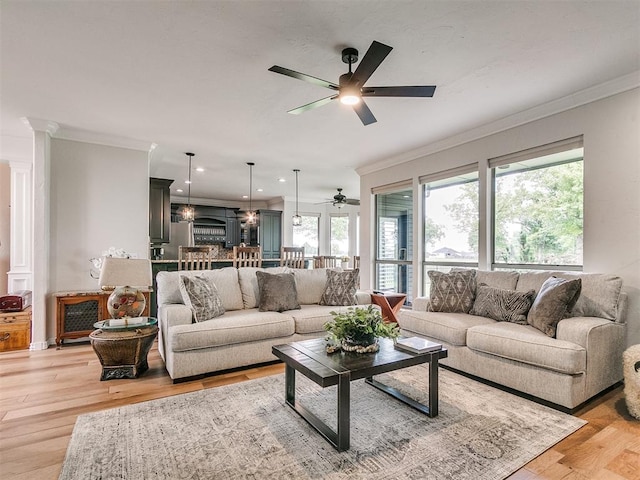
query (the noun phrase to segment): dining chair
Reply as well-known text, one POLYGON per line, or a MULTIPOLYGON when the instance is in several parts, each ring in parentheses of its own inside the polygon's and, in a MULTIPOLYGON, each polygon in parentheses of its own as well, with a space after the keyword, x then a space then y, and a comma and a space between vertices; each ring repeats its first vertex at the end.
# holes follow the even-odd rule
POLYGON ((179 246, 178 263, 178 270, 210 270, 212 266, 212 250, 210 246, 193 246, 189 247, 185 246, 179 246))
POLYGON ((304 247, 281 247, 280 260, 280 266, 286 266, 292 268, 301 269, 305 268, 304 253, 304 247))
POLYGON ((324 256, 323 258, 324 268, 335 268, 339 266, 340 258, 336 256, 324 256))
POLYGON ((262 267, 262 252, 261 247, 243 247, 233 246, 233 267, 262 267))
POLYGON ((353 257, 353 268, 356 269, 360 267, 360 257, 361 256, 357 255, 353 257))

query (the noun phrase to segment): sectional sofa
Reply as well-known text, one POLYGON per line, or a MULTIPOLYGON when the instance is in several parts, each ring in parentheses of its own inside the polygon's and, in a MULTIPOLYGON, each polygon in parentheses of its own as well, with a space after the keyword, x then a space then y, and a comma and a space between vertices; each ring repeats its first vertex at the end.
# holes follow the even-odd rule
MULTIPOLYGON (((329 311, 340 311, 348 307, 319 305, 327 280, 327 269, 291 269, 280 267, 262 269, 247 267, 239 268, 230 267, 220 269, 201 271, 159 272, 157 276, 157 296, 159 331, 159 350, 171 378, 176 380, 208 373, 277 360, 270 351, 273 345, 325 336, 324 324, 332 319, 329 311), (179 286, 179 275, 194 276, 205 276, 213 281, 225 311, 223 315, 208 321, 194 323, 191 309, 184 302, 179 286), (273 311, 258 311, 259 292, 256 274, 258 270, 273 274, 293 272, 300 309, 279 312, 273 311)), ((370 294, 357 291, 355 298, 358 304, 370 304, 370 294)))
POLYGON ((414 298, 412 310, 402 310, 399 316, 399 324, 403 335, 424 337, 447 346, 449 354, 442 364, 452 368, 528 394, 570 411, 622 379, 622 357, 625 339, 625 314, 626 296, 622 291, 622 281, 618 276, 601 274, 579 274, 563 272, 532 272, 522 273, 497 271, 493 272, 477 271, 476 285, 484 284, 493 288, 525 292, 533 290, 537 293, 550 276, 572 280, 577 278, 581 279, 581 293, 568 318, 560 319, 554 338, 527 324, 517 324, 465 313, 446 313, 429 311, 429 297, 414 298))

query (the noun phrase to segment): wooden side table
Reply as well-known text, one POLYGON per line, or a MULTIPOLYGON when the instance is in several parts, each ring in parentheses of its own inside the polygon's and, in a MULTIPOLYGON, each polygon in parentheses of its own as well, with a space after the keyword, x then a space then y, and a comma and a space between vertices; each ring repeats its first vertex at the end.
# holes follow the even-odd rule
POLYGON ((16 312, 0 312, 0 352, 28 349, 31 341, 31 305, 22 311, 16 312))
POLYGON ((110 379, 137 378, 148 369, 147 355, 158 333, 157 319, 151 317, 129 318, 130 323, 125 325, 120 324, 111 325, 109 320, 97 322, 93 325, 98 329, 92 332, 89 336, 92 346, 102 365, 101 381, 110 379))
POLYGON ((402 293, 391 293, 383 294, 371 293, 371 299, 372 303, 381 307, 382 314, 384 322, 387 323, 398 322, 397 315, 396 315, 406 300, 407 295, 402 293))

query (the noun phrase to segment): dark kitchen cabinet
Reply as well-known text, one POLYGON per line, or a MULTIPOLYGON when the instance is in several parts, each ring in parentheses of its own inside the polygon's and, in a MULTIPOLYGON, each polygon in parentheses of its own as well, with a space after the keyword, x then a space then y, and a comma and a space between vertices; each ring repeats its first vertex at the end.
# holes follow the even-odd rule
POLYGON ((170 201, 170 186, 174 180, 155 178, 150 178, 149 201, 149 234, 151 244, 162 244, 170 242, 171 204, 170 201))
POLYGON ((234 217, 226 217, 226 235, 225 248, 231 248, 240 244, 240 223, 238 219, 234 217))
POLYGON ((262 254, 264 259, 275 259, 280 257, 280 251, 282 240, 282 212, 271 210, 258 210, 259 220, 259 241, 262 248, 262 254))

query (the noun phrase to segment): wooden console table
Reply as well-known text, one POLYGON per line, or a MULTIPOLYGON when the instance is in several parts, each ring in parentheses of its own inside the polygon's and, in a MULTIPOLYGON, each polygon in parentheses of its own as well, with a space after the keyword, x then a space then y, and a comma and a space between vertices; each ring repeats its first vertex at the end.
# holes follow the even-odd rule
POLYGON ((0 352, 28 349, 31 341, 31 305, 22 311, 16 312, 0 312, 0 352))
MULTIPOLYGON (((56 301, 56 345, 59 349, 65 339, 75 339, 88 337, 94 330, 93 323, 110 318, 107 308, 107 300, 112 291, 87 291, 59 292, 54 294, 56 301)), ((143 290, 146 303, 142 316, 149 316, 150 300, 150 291, 143 290)))

